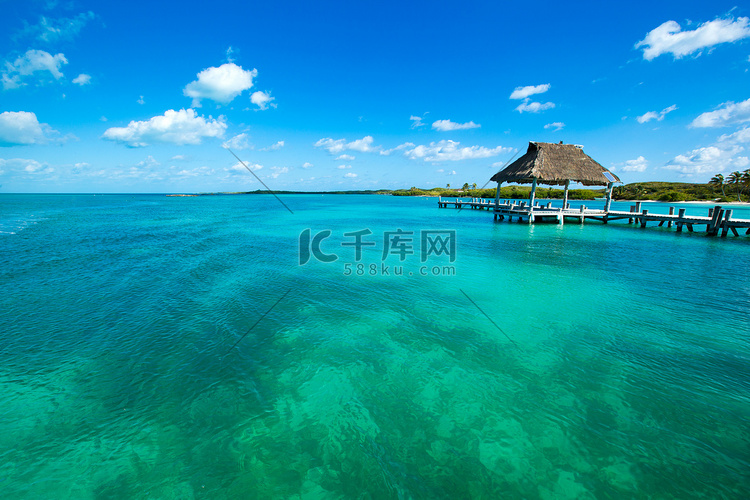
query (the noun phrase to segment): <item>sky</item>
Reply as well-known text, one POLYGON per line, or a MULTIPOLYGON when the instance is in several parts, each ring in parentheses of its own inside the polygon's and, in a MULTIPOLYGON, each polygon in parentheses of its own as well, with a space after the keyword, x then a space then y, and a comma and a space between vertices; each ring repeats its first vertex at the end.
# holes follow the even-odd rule
POLYGON ((159 193, 244 191, 264 188, 233 152, 271 189, 308 191, 482 185, 510 160, 524 154, 530 141, 575 143, 627 183, 647 181, 707 182, 713 175, 750 169, 750 4, 696 1, 630 2, 387 2, 225 2, 193 2, 0 0, 0 193, 159 193))

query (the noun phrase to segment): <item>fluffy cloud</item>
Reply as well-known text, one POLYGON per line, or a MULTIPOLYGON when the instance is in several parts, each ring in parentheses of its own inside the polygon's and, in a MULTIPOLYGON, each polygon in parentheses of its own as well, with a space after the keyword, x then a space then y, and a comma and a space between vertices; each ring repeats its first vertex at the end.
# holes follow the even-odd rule
POLYGON ((534 113, 538 113, 555 107, 555 104, 551 102, 544 103, 531 101, 530 96, 547 92, 551 86, 550 84, 540 84, 542 85, 533 86, 517 87, 510 96, 510 100, 524 100, 521 104, 514 109, 520 113, 527 112, 534 113))
POLYGON ((265 148, 260 149, 260 151, 273 151, 278 150, 284 147, 285 143, 285 141, 279 141, 274 144, 265 148))
POLYGON ((279 175, 288 173, 290 171, 289 167, 279 167, 275 166, 270 169, 274 171, 270 175, 270 177, 274 178, 274 179, 278 177, 279 175))
POLYGON ((347 165, 343 164, 337 167, 337 169, 350 169, 352 168, 351 165, 347 165))
POLYGON ((420 145, 409 148, 407 148, 404 154, 409 158, 414 160, 421 159, 425 161, 455 161, 476 159, 492 157, 505 152, 511 151, 511 148, 505 148, 501 146, 494 148, 489 148, 478 146, 460 147, 460 143, 452 140, 442 140, 438 142, 432 142, 428 145, 420 145))
POLYGON ((412 122, 411 129, 417 129, 421 127, 426 125, 422 120, 424 119, 421 117, 412 115, 411 117, 410 115, 410 119, 412 122))
POLYGON ((336 158, 336 160, 351 161, 355 159, 355 157, 351 155, 346 154, 342 154, 336 158))
POLYGON ((554 131, 558 131, 563 129, 566 125, 562 122, 555 122, 544 125, 544 129, 547 129, 554 128, 554 131))
POLYGON ((257 76, 257 69, 245 70, 233 63, 227 63, 217 67, 210 67, 197 74, 198 79, 188 84, 183 91, 184 95, 193 99, 192 107, 200 107, 201 99, 209 99, 222 104, 227 104, 246 90, 250 89, 253 85, 253 78, 257 76))
POLYGON ((26 24, 19 34, 13 37, 17 39, 23 37, 32 37, 41 42, 51 43, 55 43, 59 41, 71 40, 78 35, 88 22, 96 18, 96 16, 93 12, 89 11, 70 18, 65 18, 53 19, 42 16, 38 24, 32 25, 26 24))
POLYGON ((276 108, 278 105, 272 102, 275 98, 270 96, 270 94, 265 92, 259 91, 255 91, 251 96, 251 102, 256 105, 262 110, 266 110, 270 107, 276 108))
POLYGON ((197 115, 193 109, 182 109, 178 111, 168 110, 163 115, 153 117, 147 121, 131 121, 127 127, 114 127, 106 130, 102 138, 126 144, 131 147, 142 147, 147 145, 151 142, 162 142, 182 145, 187 144, 200 144, 203 138, 222 137, 227 127, 224 117, 220 116, 216 121, 209 115, 208 119, 197 115))
POLYGON ((12 158, 14 159, 0 159, 0 170, 8 169, 8 172, 14 171, 12 172, 29 175, 48 174, 54 172, 54 168, 45 163, 41 163, 32 159, 12 158))
POLYGON ((304 164, 303 162, 302 168, 306 169, 315 166, 312 163, 306 162, 304 164))
POLYGON ((344 177, 349 178, 356 178, 357 176, 357 174, 350 172, 349 172, 345 174, 344 177))
POLYGON ((57 134, 48 124, 39 123, 35 113, 22 111, 16 112, 8 112, 0 113, 0 146, 9 146, 39 144, 47 143, 50 139, 50 135, 57 134))
POLYGON ((243 175, 248 174, 247 168, 255 172, 264 168, 261 164, 254 164, 248 161, 244 161, 244 166, 242 162, 238 162, 230 167, 223 169, 231 175, 243 175))
POLYGON ((677 156, 663 167, 666 169, 675 170, 687 175, 712 175, 718 172, 726 172, 746 168, 750 162, 747 157, 740 154, 745 150, 741 146, 730 144, 715 144, 710 146, 695 149, 686 154, 677 156))
POLYGON ((740 103, 728 102, 722 104, 714 111, 703 113, 693 120, 690 126, 695 128, 714 127, 723 127, 734 124, 750 121, 750 98, 740 103))
POLYGON ((72 83, 82 86, 89 84, 91 80, 91 76, 87 74, 79 74, 79 76, 72 80, 72 83))
POLYGON ((750 143, 750 127, 746 127, 731 134, 726 134, 719 137, 719 143, 734 144, 746 143, 750 143))
POLYGON ((642 155, 637 158, 632 160, 628 160, 622 163, 616 164, 612 166, 610 170, 615 171, 619 170, 625 172, 643 172, 647 169, 648 161, 642 155))
POLYGON ((514 109, 521 113, 525 112, 538 113, 550 109, 554 108, 555 104, 551 102, 542 103, 525 100, 525 101, 514 109))
POLYGON ((249 142, 250 136, 245 133, 241 133, 224 142, 222 145, 225 148, 234 150, 253 149, 254 146, 249 142))
POLYGON ((382 151, 382 146, 373 146, 374 138, 371 136, 365 136, 364 138, 349 142, 344 139, 339 139, 335 140, 331 138, 324 138, 317 141, 314 145, 316 147, 326 149, 331 155, 338 155, 347 150, 362 152, 378 152, 382 151))
POLYGON ((540 84, 542 85, 532 86, 518 87, 514 90, 510 96, 510 99, 528 99, 532 95, 544 93, 548 91, 551 85, 549 84, 540 84))
POLYGON ((652 120, 662 121, 667 114, 679 108, 675 105, 671 105, 660 112, 650 111, 636 118, 639 123, 646 123, 652 120))
POLYGON ((468 129, 479 128, 482 126, 471 121, 463 124, 453 122, 449 120, 438 120, 432 123, 432 128, 439 131, 451 131, 468 129))
POLYGON ((26 77, 33 75, 35 73, 42 73, 47 72, 56 80, 61 79, 64 75, 60 70, 61 66, 68 63, 63 53, 59 53, 54 56, 47 52, 42 50, 29 50, 23 55, 18 57, 13 63, 7 62, 1 76, 4 90, 16 88, 26 84, 21 81, 26 77))
POLYGON ((736 20, 732 18, 716 20, 704 23, 694 30, 684 32, 677 22, 670 20, 649 32, 643 40, 635 44, 635 48, 643 48, 643 56, 645 60, 651 60, 663 54, 670 53, 677 59, 701 50, 718 44, 736 41, 750 36, 750 26, 748 17, 741 17, 736 20))

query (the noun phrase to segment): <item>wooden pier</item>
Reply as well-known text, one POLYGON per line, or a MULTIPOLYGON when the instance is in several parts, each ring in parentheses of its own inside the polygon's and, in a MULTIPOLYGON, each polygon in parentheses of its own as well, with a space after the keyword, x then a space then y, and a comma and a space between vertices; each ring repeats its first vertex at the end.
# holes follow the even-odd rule
POLYGON ((507 219, 513 221, 533 223, 539 221, 549 221, 563 224, 566 219, 583 223, 586 219, 599 221, 605 224, 610 221, 627 220, 629 224, 639 224, 644 229, 649 222, 668 227, 676 226, 676 232, 682 232, 684 227, 690 232, 695 232, 695 226, 705 226, 705 231, 708 235, 726 237, 729 232, 739 237, 741 229, 746 235, 750 235, 750 220, 732 218, 733 210, 717 206, 708 209, 708 216, 685 215, 686 209, 681 207, 675 215, 675 208, 670 206, 668 214, 657 214, 641 208, 641 201, 630 206, 630 211, 592 209, 583 205, 572 210, 567 202, 565 209, 552 206, 551 202, 541 206, 537 201, 532 207, 526 201, 516 200, 495 200, 476 198, 465 200, 458 198, 450 200, 438 197, 438 208, 454 207, 460 209, 487 210, 493 212, 495 221, 507 219))

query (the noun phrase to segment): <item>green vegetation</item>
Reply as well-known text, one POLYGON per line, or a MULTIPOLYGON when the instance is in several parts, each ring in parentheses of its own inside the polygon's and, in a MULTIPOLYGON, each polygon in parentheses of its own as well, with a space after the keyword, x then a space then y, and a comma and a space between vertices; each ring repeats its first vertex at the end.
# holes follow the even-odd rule
MULTIPOLYGON (((613 200, 655 200, 665 202, 696 201, 716 201, 721 202, 750 201, 750 169, 743 172, 736 171, 725 177, 721 174, 717 174, 706 184, 663 182, 643 182, 617 186, 613 190, 613 200)), ((477 188, 477 184, 464 183, 461 189, 452 189, 450 183, 444 188, 436 187, 427 189, 414 187, 396 190, 351 190, 316 192, 316 194, 374 194, 398 196, 440 196, 450 198, 495 198, 495 188, 477 188)), ((528 199, 530 195, 531 185, 506 185, 501 188, 500 199, 528 199)), ((589 200, 606 195, 603 187, 589 189, 570 189, 569 200, 589 200)), ((564 192, 563 188, 538 186, 536 194, 537 199, 562 199, 564 192)), ((212 193, 215 194, 269 194, 265 189, 251 192, 235 193, 212 193)), ((302 191, 276 191, 275 194, 310 194, 302 191)))

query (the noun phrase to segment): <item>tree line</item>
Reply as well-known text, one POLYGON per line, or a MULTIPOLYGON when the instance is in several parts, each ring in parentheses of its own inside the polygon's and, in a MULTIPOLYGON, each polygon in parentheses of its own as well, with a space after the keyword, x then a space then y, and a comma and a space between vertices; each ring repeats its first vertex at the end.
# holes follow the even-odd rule
POLYGON ((747 169, 742 172, 736 171, 731 173, 725 178, 723 174, 719 173, 710 179, 709 184, 715 185, 720 187, 723 197, 726 197, 725 190, 725 186, 728 187, 735 192, 738 201, 742 201, 742 196, 745 191, 750 189, 750 169, 747 169))

